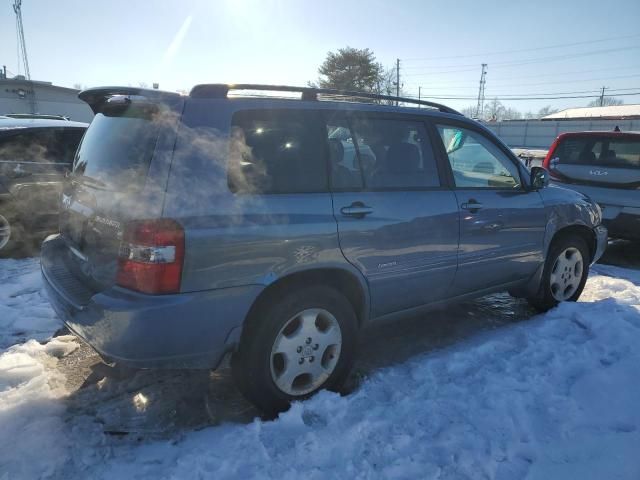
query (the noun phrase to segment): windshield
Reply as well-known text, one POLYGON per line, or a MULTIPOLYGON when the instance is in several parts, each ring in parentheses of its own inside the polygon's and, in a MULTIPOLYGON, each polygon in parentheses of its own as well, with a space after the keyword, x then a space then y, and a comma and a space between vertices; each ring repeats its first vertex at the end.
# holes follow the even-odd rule
POLYGON ((584 136, 586 137, 570 137, 560 142, 551 161, 553 166, 560 164, 595 166, 602 166, 616 168, 640 168, 640 140, 632 139, 584 136))
POLYGON ((145 117, 129 115, 109 115, 102 113, 98 113, 92 122, 77 152, 73 168, 74 175, 88 177, 114 189, 121 189, 131 185, 133 181, 140 183, 146 176, 154 150, 159 131, 158 124, 145 117))

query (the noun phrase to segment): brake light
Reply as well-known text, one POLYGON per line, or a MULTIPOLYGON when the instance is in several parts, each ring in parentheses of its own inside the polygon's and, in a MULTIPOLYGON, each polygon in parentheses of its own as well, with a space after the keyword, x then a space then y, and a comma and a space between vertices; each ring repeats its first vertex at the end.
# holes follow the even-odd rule
POLYGON ((172 219, 161 219, 155 220, 130 222, 125 228, 119 254, 116 283, 123 287, 149 294, 163 294, 178 293, 180 289, 184 255, 184 231, 181 225, 172 219))
POLYGON ((561 135, 554 140, 554 141, 550 147, 542 165, 545 169, 550 170, 550 161, 553 157, 555 153, 555 151, 561 139, 561 135))

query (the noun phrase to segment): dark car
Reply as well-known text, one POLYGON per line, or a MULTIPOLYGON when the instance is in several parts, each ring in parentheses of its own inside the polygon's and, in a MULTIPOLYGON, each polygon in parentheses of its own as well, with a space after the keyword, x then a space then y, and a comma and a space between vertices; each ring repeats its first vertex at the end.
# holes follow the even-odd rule
POLYGON ((199 85, 186 95, 124 87, 86 90, 79 95, 97 113, 78 150, 69 183, 65 184, 60 233, 47 238, 42 247, 41 265, 50 301, 65 324, 109 361, 140 368, 216 368, 226 353, 231 353, 234 378, 244 395, 267 412, 274 412, 323 388, 339 388, 354 362, 359 331, 374 322, 497 291, 509 291, 542 310, 580 297, 591 264, 603 254, 607 235, 598 206, 582 194, 559 187, 547 187, 549 173, 537 166, 528 171, 507 147, 486 128, 443 105, 421 102, 429 108, 407 108, 352 101, 359 96, 370 102, 370 94, 347 94, 351 102, 324 101, 321 94, 341 92, 293 87, 199 85), (301 99, 227 96, 229 89, 300 91, 301 99))
POLYGON ((640 241, 640 162, 640 132, 601 131, 562 133, 552 145, 542 165, 549 170, 553 182, 586 194, 600 205, 603 215, 603 222, 607 227, 611 237, 640 241))
POLYGON ((65 173, 70 170, 75 152, 88 124, 62 120, 21 119, 0 116, 0 257, 14 253, 26 245, 31 238, 56 230, 59 210, 59 199, 65 173))

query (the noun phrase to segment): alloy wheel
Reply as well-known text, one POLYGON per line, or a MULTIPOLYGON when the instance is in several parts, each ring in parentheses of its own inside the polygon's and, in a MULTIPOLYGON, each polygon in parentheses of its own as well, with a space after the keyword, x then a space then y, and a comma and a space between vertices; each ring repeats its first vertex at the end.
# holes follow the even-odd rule
POLYGON ((291 396, 300 396, 310 393, 324 384, 334 370, 339 360, 342 342, 342 334, 339 323, 331 313, 323 309, 307 309, 295 315, 286 322, 277 335, 271 351, 270 362, 272 380, 281 391, 291 396))
POLYGON ((570 299, 578 289, 582 279, 584 268, 584 263, 582 255, 578 249, 574 247, 570 247, 562 251, 554 263, 550 277, 550 287, 552 295, 556 300, 561 302, 570 299))

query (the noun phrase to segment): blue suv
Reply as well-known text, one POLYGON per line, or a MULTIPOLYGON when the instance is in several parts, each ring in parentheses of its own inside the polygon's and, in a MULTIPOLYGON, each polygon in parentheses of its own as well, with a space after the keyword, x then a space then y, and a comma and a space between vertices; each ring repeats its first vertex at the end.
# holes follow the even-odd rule
POLYGON ((81 143, 63 195, 59 234, 48 237, 42 247, 42 271, 52 305, 69 329, 90 344, 106 361, 144 368, 216 368, 228 352, 239 390, 265 412, 277 412, 323 388, 338 389, 353 365, 359 330, 374 322, 497 291, 527 298, 534 307, 544 311, 563 301, 576 301, 584 288, 590 264, 602 256, 607 238, 599 207, 581 193, 548 185, 546 170, 534 167, 530 173, 503 143, 481 125, 442 105, 359 93, 295 87, 214 84, 195 86, 189 95, 133 88, 97 88, 80 93, 96 114, 81 143), (425 108, 380 105, 391 99, 406 105, 418 103, 425 108), (263 95, 263 91, 287 92, 288 98, 263 95))

